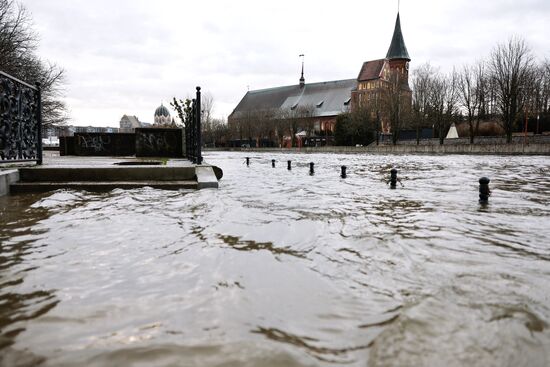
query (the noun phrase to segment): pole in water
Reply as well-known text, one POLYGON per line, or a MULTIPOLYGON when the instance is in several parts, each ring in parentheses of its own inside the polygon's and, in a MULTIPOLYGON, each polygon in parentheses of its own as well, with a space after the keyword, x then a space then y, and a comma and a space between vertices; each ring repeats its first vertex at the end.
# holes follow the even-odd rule
POLYGON ((390 188, 394 189, 396 188, 397 180, 397 169, 393 168, 391 171, 390 184, 390 188))
POLYGON ((310 162, 309 167, 310 165, 310 169, 309 173, 310 175, 314 175, 314 163, 312 162, 310 162))
POLYGON ((272 168, 275 168, 275 161, 273 158, 271 161, 272 168))
POLYGON ((345 166, 341 166, 341 178, 346 178, 347 176, 346 171, 347 167, 345 166))
POLYGON ((246 157, 246 165, 249 166, 250 164, 250 158, 248 157, 246 157))
POLYGON ((291 170, 291 162, 289 159, 287 162, 287 169, 290 170, 291 170))
POLYGON ((489 197, 491 194, 490 188, 489 187, 490 179, 486 177, 483 177, 479 179, 479 185, 480 183, 479 190, 479 202, 484 204, 489 202, 488 201, 489 197))

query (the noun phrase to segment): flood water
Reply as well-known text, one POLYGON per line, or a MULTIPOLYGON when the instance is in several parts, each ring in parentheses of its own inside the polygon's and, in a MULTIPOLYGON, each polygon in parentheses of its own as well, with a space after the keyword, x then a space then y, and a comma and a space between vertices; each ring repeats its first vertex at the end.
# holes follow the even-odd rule
POLYGON ((206 161, 225 170, 219 189, 181 192, 156 190, 149 188, 103 193, 65 191, 0 198, 0 366, 519 366, 550 366, 550 157, 428 156, 244 153, 206 153, 206 161), (478 178, 490 176, 492 195, 488 206, 478 204, 478 178), (403 185, 392 191, 386 182, 394 165, 403 185), (339 178, 341 164, 348 165, 348 179, 339 178), (308 162, 315 162, 315 174, 310 177, 308 162), (286 160, 293 160, 293 170, 286 169, 286 160), (251 157, 250 168, 244 164, 245 155, 251 157), (277 159, 277 168, 271 168, 271 159, 277 159))

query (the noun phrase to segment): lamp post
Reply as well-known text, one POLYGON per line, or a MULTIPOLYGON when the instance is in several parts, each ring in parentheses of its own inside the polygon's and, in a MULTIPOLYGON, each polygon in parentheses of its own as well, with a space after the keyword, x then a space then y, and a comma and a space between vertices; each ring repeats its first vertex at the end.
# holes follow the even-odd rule
POLYGON ((540 114, 538 114, 537 117, 536 132, 536 134, 539 134, 539 126, 540 114))

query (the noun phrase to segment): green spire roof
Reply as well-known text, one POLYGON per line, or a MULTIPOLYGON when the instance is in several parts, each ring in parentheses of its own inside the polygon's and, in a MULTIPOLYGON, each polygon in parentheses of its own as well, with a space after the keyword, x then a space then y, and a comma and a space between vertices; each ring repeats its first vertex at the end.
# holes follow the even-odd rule
POLYGON ((410 61, 410 59, 404 40, 401 29, 399 12, 397 16, 394 33, 386 58, 391 60, 392 59, 405 59, 410 61))

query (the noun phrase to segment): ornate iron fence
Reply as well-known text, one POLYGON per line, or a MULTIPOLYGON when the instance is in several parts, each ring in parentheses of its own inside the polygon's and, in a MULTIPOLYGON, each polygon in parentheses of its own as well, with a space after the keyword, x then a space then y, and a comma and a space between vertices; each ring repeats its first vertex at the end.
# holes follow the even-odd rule
POLYGON ((41 92, 40 85, 33 86, 17 79, 5 73, 0 71, 0 164, 17 162, 36 161, 38 165, 42 164, 42 148, 41 127, 42 123, 41 106, 41 92))
POLYGON ((202 144, 201 137, 201 87, 196 87, 196 98, 192 100, 191 109, 191 115, 188 123, 185 128, 185 136, 186 156, 189 160, 198 165, 202 164, 202 157, 201 148, 202 144))

